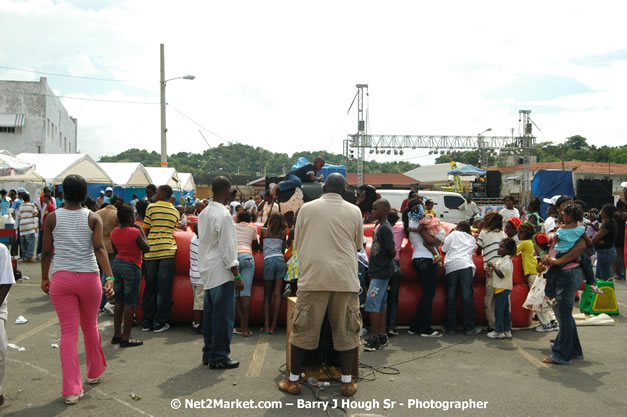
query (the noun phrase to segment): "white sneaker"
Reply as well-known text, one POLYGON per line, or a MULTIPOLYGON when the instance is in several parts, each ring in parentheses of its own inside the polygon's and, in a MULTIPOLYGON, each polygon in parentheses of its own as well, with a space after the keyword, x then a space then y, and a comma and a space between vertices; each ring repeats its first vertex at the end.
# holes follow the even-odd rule
POLYGON ((86 381, 87 383, 92 385, 97 384, 100 382, 100 377, 96 377, 98 378, 87 378, 86 381))
POLYGON ((159 333, 164 332, 168 330, 169 330, 170 326, 168 323, 165 323, 161 328, 157 329, 154 330, 154 333, 159 333))
POLYGON ((71 395, 65 396, 65 400, 64 398, 65 403, 70 405, 77 404, 80 398, 82 398, 84 394, 82 390, 79 394, 75 395, 71 395))
POLYGON ((545 324, 541 324, 535 327, 534 330, 534 331, 539 332, 548 332, 553 331, 553 327, 551 323, 547 323, 545 324))
POLYGON ((511 339, 512 337, 512 332, 510 331, 506 331, 505 334, 505 338, 507 338, 511 339))
POLYGON ((491 332, 487 334, 487 338, 488 337, 492 339, 503 339, 507 336, 506 335, 505 333, 501 333, 494 331, 491 332))
POLYGON ((114 313, 114 305, 109 302, 107 302, 104 307, 104 310, 108 311, 109 313, 113 315, 114 313))

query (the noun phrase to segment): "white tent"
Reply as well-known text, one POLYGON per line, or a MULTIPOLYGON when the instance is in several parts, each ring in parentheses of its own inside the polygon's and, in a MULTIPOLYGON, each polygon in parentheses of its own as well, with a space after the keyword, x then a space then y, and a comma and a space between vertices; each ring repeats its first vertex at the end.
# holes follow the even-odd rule
POLYGON ((85 179, 87 183, 111 184, 112 180, 102 168, 87 154, 49 154, 27 153, 17 154, 17 158, 35 165, 35 170, 41 177, 45 178, 46 182, 52 185, 61 184, 66 176, 71 175, 80 175, 85 179))
POLYGON ((178 177, 181 185, 182 191, 187 192, 196 190, 196 186, 193 177, 191 173, 178 173, 178 177))
POLYGON ((130 187, 145 187, 153 182, 149 174, 141 163, 133 162, 117 162, 113 163, 97 163, 107 174, 112 180, 114 185, 125 188, 130 187))
POLYGON ((157 187, 161 185, 169 185, 175 191, 180 191, 181 189, 180 180, 178 174, 174 168, 166 167, 145 167, 145 169, 148 173, 153 182, 157 187))
MULTIPOLYGON (((448 172, 451 171, 451 167, 449 163, 434 164, 436 165, 421 166, 403 174, 423 183, 443 183, 454 179, 452 175, 448 175, 448 172)), ((475 176, 461 176, 461 181, 475 181, 475 176)), ((465 166, 466 165, 458 162, 457 167, 465 166)))

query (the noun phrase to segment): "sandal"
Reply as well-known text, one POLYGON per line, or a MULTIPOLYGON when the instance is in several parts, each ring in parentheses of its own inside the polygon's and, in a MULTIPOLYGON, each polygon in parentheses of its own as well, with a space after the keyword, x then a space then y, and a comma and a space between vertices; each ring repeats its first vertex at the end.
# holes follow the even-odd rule
POLYGON ((261 334, 266 335, 271 335, 272 333, 271 331, 263 328, 261 328, 261 334))
POLYGON ((249 329, 247 332, 248 333, 243 333, 243 332, 241 333, 243 337, 249 337, 253 334, 252 330, 249 329))
POLYGON ((546 356, 542 361, 543 363, 550 364, 555 364, 559 365, 559 363, 555 361, 549 356, 546 356))
POLYGON ((121 340, 120 343, 120 347, 124 348, 125 347, 132 347, 139 346, 143 345, 143 341, 138 340, 134 339, 131 339, 127 340, 121 340))
POLYGON ((243 333, 241 329, 235 328, 233 330, 233 334, 242 335, 243 335, 243 333))

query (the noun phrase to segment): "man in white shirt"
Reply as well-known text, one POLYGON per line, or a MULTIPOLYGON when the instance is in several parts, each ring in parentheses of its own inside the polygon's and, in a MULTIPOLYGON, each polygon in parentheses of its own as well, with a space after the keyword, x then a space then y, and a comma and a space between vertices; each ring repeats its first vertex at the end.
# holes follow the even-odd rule
POLYGON ((459 210, 464 210, 466 219, 472 224, 475 217, 481 213, 476 203, 472 199, 471 195, 468 195, 465 202, 461 206, 460 204, 459 210))
POLYGON ((473 279, 476 268, 473 259, 473 254, 476 248, 476 239, 471 235, 470 223, 463 221, 457 224, 457 228, 446 237, 442 250, 446 254, 444 264, 445 271, 446 299, 445 331, 449 334, 455 334, 456 326, 456 294, 458 289, 461 294, 463 327, 466 335, 473 336, 482 331, 475 327, 475 310, 473 288, 473 279))
POLYGON ((231 338, 234 326, 235 292, 244 288, 239 271, 236 230, 230 213, 226 205, 230 200, 230 193, 231 183, 227 178, 220 176, 212 181, 213 201, 198 215, 198 267, 205 291, 202 322, 203 328, 204 342, 202 362, 211 369, 229 369, 238 367, 240 362, 229 359, 231 338))
POLYGON ((8 317, 7 302, 6 303, 8 292, 15 283, 10 254, 5 245, 0 244, 0 407, 4 404, 5 399, 3 393, 2 386, 5 374, 6 360, 7 338, 5 328, 8 317))

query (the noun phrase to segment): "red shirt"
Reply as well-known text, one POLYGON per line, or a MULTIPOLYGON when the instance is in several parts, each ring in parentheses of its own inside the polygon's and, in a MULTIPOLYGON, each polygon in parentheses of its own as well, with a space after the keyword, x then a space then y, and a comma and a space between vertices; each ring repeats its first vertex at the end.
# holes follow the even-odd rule
POLYGON ((49 203, 45 208, 44 210, 42 226, 42 228, 44 224, 45 226, 45 222, 48 215, 49 214, 55 211, 54 205, 51 203, 49 203))
POLYGON ((117 258, 134 263, 141 267, 142 261, 142 253, 141 249, 137 243, 137 239, 140 233, 139 229, 132 227, 123 227, 125 228, 115 227, 112 231, 110 237, 111 241, 117 250, 118 251, 117 258))

